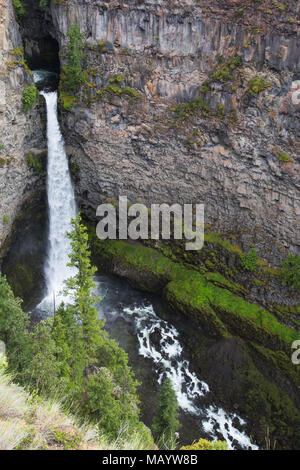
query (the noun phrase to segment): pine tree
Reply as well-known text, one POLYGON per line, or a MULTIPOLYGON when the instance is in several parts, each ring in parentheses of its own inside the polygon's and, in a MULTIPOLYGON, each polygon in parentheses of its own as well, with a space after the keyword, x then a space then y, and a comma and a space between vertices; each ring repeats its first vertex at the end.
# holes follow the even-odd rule
POLYGON ((168 377, 161 386, 158 396, 158 401, 156 413, 153 420, 152 431, 157 444, 161 447, 165 447, 172 450, 176 445, 176 441, 175 434, 179 427, 178 414, 178 404, 176 394, 173 388, 171 380, 168 377))
POLYGON ((14 294, 5 277, 0 273, 0 340, 5 343, 9 365, 9 369, 14 371, 17 375, 18 380, 22 380, 22 372, 24 368, 30 360, 32 354, 28 329, 29 321, 29 316, 21 309, 22 300, 14 296, 14 294))
POLYGON ((83 80, 82 65, 82 61, 84 57, 82 50, 84 46, 83 42, 83 38, 78 24, 72 25, 67 34, 69 41, 67 48, 67 63, 65 75, 64 86, 65 89, 75 91, 82 82, 83 80))
POLYGON ((73 231, 67 235, 71 241, 72 252, 69 254, 70 261, 68 265, 75 268, 76 272, 74 276, 66 281, 66 286, 64 291, 65 295, 69 296, 73 299, 70 304, 60 306, 56 313, 54 321, 53 336, 57 345, 57 355, 61 370, 61 374, 68 378, 70 384, 70 388, 78 391, 82 391, 89 367, 98 362, 99 350, 107 334, 103 328, 105 322, 98 320, 98 314, 95 304, 101 300, 101 299, 94 296, 93 291, 96 286, 94 279, 96 268, 91 265, 87 231, 83 224, 80 215, 77 218, 72 220, 73 231))
POLYGON ((68 387, 71 392, 71 398, 75 400, 84 415, 101 424, 112 439, 117 437, 120 427, 124 423, 134 428, 139 424, 138 417, 139 413, 136 389, 138 385, 131 369, 128 365, 128 355, 108 335, 104 328, 104 322, 98 319, 98 313, 95 305, 101 299, 94 296, 93 292, 96 286, 94 279, 96 268, 91 265, 87 229, 82 223, 81 217, 72 220, 73 231, 67 235, 71 241, 72 249, 69 266, 76 269, 76 274, 66 282, 65 294, 73 298, 70 305, 61 305, 55 316, 53 333, 57 346, 58 361, 61 368, 61 372, 66 375, 69 381, 68 387))
POLYGON ((52 335, 53 318, 38 323, 30 334, 30 340, 32 351, 32 357, 28 366, 24 372, 25 382, 40 393, 57 393, 58 389, 62 393, 64 382, 64 377, 60 373, 60 369, 57 357, 56 343, 52 335))

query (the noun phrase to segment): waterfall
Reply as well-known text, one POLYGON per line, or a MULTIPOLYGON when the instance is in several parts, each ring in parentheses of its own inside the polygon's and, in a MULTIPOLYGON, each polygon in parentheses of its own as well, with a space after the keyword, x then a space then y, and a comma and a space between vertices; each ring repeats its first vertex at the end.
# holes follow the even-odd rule
POLYGON ((47 259, 45 265, 45 273, 47 289, 46 297, 38 307, 48 310, 53 307, 54 298, 57 306, 63 299, 60 293, 64 285, 64 281, 74 274, 74 270, 66 265, 69 261, 68 255, 70 252, 70 242, 66 234, 71 231, 71 218, 75 218, 77 213, 74 191, 65 150, 64 143, 57 116, 57 92, 48 92, 42 91, 41 94, 45 98, 47 109, 47 130, 48 152, 47 181, 47 190, 49 221, 48 250, 47 259))

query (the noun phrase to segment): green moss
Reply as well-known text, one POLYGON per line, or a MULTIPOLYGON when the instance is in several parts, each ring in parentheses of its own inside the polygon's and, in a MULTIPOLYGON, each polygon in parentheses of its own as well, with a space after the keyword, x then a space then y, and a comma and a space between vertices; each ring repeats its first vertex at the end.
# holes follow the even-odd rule
POLYGON ((219 273, 217 272, 208 272, 204 274, 205 279, 210 282, 219 287, 223 288, 228 289, 232 292, 237 294, 242 295, 246 294, 247 292, 245 288, 239 284, 231 281, 227 279, 219 273))
POLYGON ((4 215, 3 218, 3 223, 8 223, 9 221, 9 217, 4 215))
POLYGON ((299 423, 299 412, 289 395, 276 384, 274 380, 274 374, 277 369, 281 377, 282 369, 279 370, 278 363, 281 367, 289 361, 288 357, 281 351, 276 352, 254 345, 256 356, 258 352, 262 360, 259 368, 254 363, 250 356, 246 368, 240 366, 239 371, 240 395, 246 398, 239 403, 241 412, 253 419, 258 423, 261 428, 262 441, 266 434, 268 428, 272 442, 279 442, 278 447, 282 449, 289 449, 294 446, 298 446, 300 442, 299 423), (265 360, 272 361, 266 366, 265 360))
POLYGON ((71 111, 73 105, 77 100, 77 98, 71 95, 64 91, 60 91, 59 98, 59 100, 63 107, 66 111, 71 111))
POLYGON ((14 294, 20 298, 24 298, 24 293, 29 292, 32 290, 35 284, 36 280, 35 281, 33 270, 28 266, 23 265, 25 264, 18 263, 14 268, 13 272, 7 274, 7 278, 10 284, 13 286, 14 294))
POLYGON ((231 244, 228 240, 222 238, 219 234, 215 232, 205 231, 204 240, 205 238, 205 243, 209 243, 218 245, 220 246, 227 251, 231 253, 233 253, 239 256, 243 256, 243 251, 236 245, 231 244))
POLYGON ((278 160, 281 162, 288 162, 292 161, 291 157, 286 153, 281 151, 279 153, 278 151, 277 157, 278 155, 278 160))
POLYGON ((119 84, 120 82, 113 81, 108 85, 100 90, 97 91, 96 94, 101 97, 102 97, 107 94, 109 95, 126 96, 132 97, 137 99, 141 98, 141 97, 140 93, 133 89, 129 87, 121 87, 119 84))
POLYGON ((251 343, 252 348, 254 349, 256 353, 275 369, 277 370, 279 374, 285 373, 284 374, 293 384, 297 388, 300 384, 300 368, 292 363, 291 359, 287 355, 284 351, 274 351, 256 344, 255 343, 251 343))
POLYGON ((161 284, 161 288, 165 288, 166 297, 174 307, 187 314, 204 325, 208 325, 211 331, 213 326, 217 332, 223 336, 228 334, 227 324, 230 330, 245 338, 255 338, 262 344, 266 344, 272 347, 279 348, 283 345, 289 349, 291 344, 298 336, 296 331, 280 323, 274 315, 254 304, 248 302, 228 290, 229 285, 225 288, 217 287, 215 278, 212 283, 197 271, 187 268, 181 264, 172 261, 155 250, 141 245, 134 245, 121 241, 100 241, 94 235, 93 240, 93 247, 101 258, 105 258, 111 262, 111 260, 143 274, 147 273, 151 276, 157 278, 161 284))

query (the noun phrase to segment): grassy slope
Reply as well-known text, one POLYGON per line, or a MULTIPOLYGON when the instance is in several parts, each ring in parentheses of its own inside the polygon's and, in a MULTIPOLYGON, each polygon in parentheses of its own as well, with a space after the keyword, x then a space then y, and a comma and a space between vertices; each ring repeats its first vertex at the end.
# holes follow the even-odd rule
POLYGON ((75 417, 64 412, 59 400, 51 399, 45 400, 32 395, 23 388, 13 383, 13 378, 5 373, 4 368, 0 365, 0 450, 21 450, 25 449, 32 450, 74 450, 78 449, 85 450, 119 450, 124 449, 131 450, 155 449, 151 436, 146 440, 137 434, 128 436, 125 427, 118 440, 112 443, 107 440, 105 435, 101 435, 96 427, 86 424, 79 424, 75 417))

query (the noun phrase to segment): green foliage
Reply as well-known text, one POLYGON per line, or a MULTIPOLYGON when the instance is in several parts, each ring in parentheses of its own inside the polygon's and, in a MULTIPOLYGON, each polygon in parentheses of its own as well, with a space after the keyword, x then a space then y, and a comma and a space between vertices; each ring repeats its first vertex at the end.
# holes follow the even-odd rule
POLYGON ((49 1, 47 0, 40 0, 39 5, 42 10, 45 10, 49 5, 49 1))
POLYGON ((77 162, 72 160, 72 156, 73 155, 69 156, 69 166, 71 174, 75 180, 78 176, 78 174, 80 170, 80 168, 77 162))
POLYGON ((244 15, 244 8, 241 8, 236 11, 236 16, 241 17, 244 15))
POLYGON ((280 151, 279 153, 278 151, 277 157, 278 155, 278 160, 281 162, 288 162, 292 161, 291 157, 286 153, 282 151, 280 151))
POLYGON ((3 223, 8 223, 9 221, 9 217, 5 215, 3 217, 3 223))
MULTIPOLYGON (((88 398, 88 403, 83 405, 83 413, 87 412, 100 427, 104 428, 109 439, 114 440, 118 435, 121 425, 126 423, 132 430, 138 426, 138 420, 137 415, 134 411, 135 403, 130 401, 130 397, 134 397, 135 389, 135 384, 131 377, 129 381, 125 380, 131 389, 128 389, 125 382, 121 388, 115 379, 115 375, 107 368, 100 368, 98 372, 89 376, 86 386, 86 391, 88 398)), ((124 378, 127 372, 125 368, 124 373, 124 378)))
POLYGON ((53 319, 40 321, 30 333, 31 355, 31 359, 23 373, 24 377, 23 382, 31 384, 32 387, 40 393, 47 393, 55 390, 58 391, 63 391, 64 380, 63 376, 60 376, 60 369, 57 354, 57 345, 52 333, 53 323, 53 319))
POLYGON ((219 81, 224 82, 230 81, 234 78, 232 74, 236 68, 242 65, 242 58, 239 56, 235 56, 230 58, 227 62, 227 63, 219 65, 214 72, 209 78, 207 82, 210 83, 215 81, 219 81))
POLYGON ((104 328, 104 322, 99 320, 96 304, 100 299, 95 297, 93 293, 95 287, 94 276, 96 269, 91 266, 87 232, 79 217, 72 221, 73 231, 68 235, 71 241, 72 251, 69 265, 76 268, 76 274, 66 282, 65 294, 72 295, 72 303, 67 305, 61 304, 55 313, 54 318, 39 322, 35 327, 29 330, 28 316, 21 310, 21 301, 15 298, 5 278, 0 275, 0 338, 6 343, 8 356, 9 366, 20 382, 45 395, 53 394, 64 397, 65 405, 84 419, 89 419, 101 426, 101 432, 105 431, 110 439, 116 439, 121 426, 126 425, 130 432, 140 431, 138 400, 136 390, 138 385, 128 364, 127 354, 108 335, 104 328))
POLYGON ((219 117, 223 117, 225 115, 224 106, 220 103, 218 104, 217 105, 217 114, 219 117))
MULTIPOLYGON (((242 297, 233 294, 229 289, 220 287, 206 280, 204 276, 195 270, 186 267, 179 263, 174 262, 153 249, 129 244, 123 241, 117 241, 111 240, 104 242, 94 237, 93 244, 96 255, 104 262, 115 262, 144 274, 148 273, 155 277, 164 291, 164 296, 173 307, 202 325, 206 328, 212 329, 221 336, 228 336, 229 334, 225 324, 243 337, 255 335, 256 341, 271 346, 282 347, 283 343, 289 348, 291 343, 298 338, 295 330, 280 323, 276 317, 256 304, 245 301, 242 297)), ((141 281, 139 285, 142 289, 152 291, 147 283, 141 281)))
POLYGON ((63 85, 64 89, 73 91, 73 92, 77 90, 79 86, 84 80, 83 75, 82 63, 84 56, 82 51, 84 46, 83 41, 83 37, 77 24, 72 25, 67 34, 69 41, 67 48, 67 62, 65 74, 65 79, 63 85))
POLYGON ((67 111, 71 111, 73 104, 77 101, 76 97, 73 96, 69 94, 62 90, 60 90, 59 98, 60 102, 63 106, 63 108, 67 111))
POLYGON ((208 117, 210 112, 209 106, 205 102, 202 97, 198 97, 198 98, 188 103, 182 103, 175 107, 171 108, 171 111, 174 112, 177 119, 185 120, 191 116, 194 115, 199 112, 205 117, 208 117))
POLYGON ((253 77, 255 78, 250 79, 248 83, 248 90, 249 92, 252 96, 257 94, 269 87, 272 85, 261 78, 257 77, 253 77))
POLYGON ((189 446, 185 446, 180 449, 185 451, 189 450, 193 451, 212 450, 228 450, 227 443, 224 441, 216 441, 212 442, 205 439, 200 439, 199 441, 189 446))
POLYGON ((161 447, 165 447, 169 449, 175 448, 176 444, 175 434, 179 427, 178 414, 178 405, 177 398, 170 379, 166 379, 161 386, 158 397, 157 409, 153 420, 152 429, 156 443, 161 447))
POLYGON ((140 96, 139 92, 127 86, 123 87, 120 86, 121 84, 124 80, 123 76, 120 74, 119 75, 115 75, 109 79, 109 84, 105 87, 100 90, 97 91, 96 94, 101 97, 102 97, 106 94, 121 96, 127 96, 138 99, 140 98, 140 96))
POLYGON ((258 257, 257 253, 255 249, 250 249, 249 252, 241 257, 240 262, 242 268, 247 271, 253 272, 257 269, 258 257))
MULTIPOLYGON (((218 65, 208 79, 203 82, 200 92, 204 95, 210 91, 211 82, 212 83, 216 81, 226 82, 233 79, 233 73, 242 63, 242 58, 238 56, 231 57, 226 63, 223 63, 223 56, 217 56, 217 60, 220 65, 218 65)), ((170 109, 175 115, 176 119, 185 120, 194 115, 200 112, 203 117, 209 117, 212 113, 208 105, 204 100, 202 96, 199 97, 188 103, 182 103, 170 109)), ((220 104, 217 109, 217 114, 222 118, 225 114, 224 108, 220 104)))
POLYGON ((104 40, 102 40, 98 42, 97 47, 99 53, 102 54, 103 52, 103 54, 107 52, 106 41, 104 40))
POLYGON ((23 0, 12 0, 13 6, 15 11, 17 15, 17 16, 21 16, 25 14, 26 12, 23 2, 23 0))
POLYGON ((32 83, 32 84, 23 90, 22 100, 23 108, 24 111, 28 111, 28 110, 32 109, 36 102, 39 94, 37 89, 34 83, 32 83))
POLYGON ((22 301, 14 296, 13 292, 6 279, 7 278, 0 273, 0 339, 6 344, 7 352, 7 356, 9 363, 9 370, 12 370, 20 380, 20 378, 24 364, 27 364, 31 356, 28 327, 29 323, 29 316, 23 312, 21 306, 22 301))
POLYGON ((117 74, 119 75, 116 75, 110 78, 109 81, 111 83, 121 83, 125 80, 124 79, 122 74, 117 74))
POLYGON ((96 269, 91 266, 87 232, 79 217, 72 221, 73 231, 68 235, 71 241, 72 250, 69 266, 76 268, 77 274, 66 282, 65 295, 72 295, 73 301, 70 305, 61 305, 56 313, 52 332, 56 345, 59 376, 65 379, 69 396, 69 402, 75 401, 80 412, 84 416, 88 416, 95 422, 99 423, 112 440, 116 438, 122 423, 135 427, 139 424, 138 415, 136 388, 138 384, 134 379, 133 374, 128 365, 128 358, 125 352, 112 340, 108 336, 103 328, 104 322, 98 320, 98 313, 95 305, 100 299, 95 297, 92 293, 95 287, 94 276, 96 269), (83 401, 82 396, 87 397, 83 401))
POLYGON ((28 165, 29 167, 33 169, 38 173, 43 175, 45 174, 42 161, 41 162, 41 157, 37 155, 34 155, 30 152, 27 157, 28 165))
POLYGON ((300 293, 300 256, 295 256, 289 253, 285 260, 281 261, 281 267, 283 279, 283 285, 286 285, 296 290, 300 293))
POLYGON ((81 442, 81 438, 79 434, 77 433, 71 433, 64 431, 60 429, 53 429, 52 432, 52 438, 54 442, 58 444, 62 444, 64 448, 64 450, 74 450, 79 448, 81 442))

